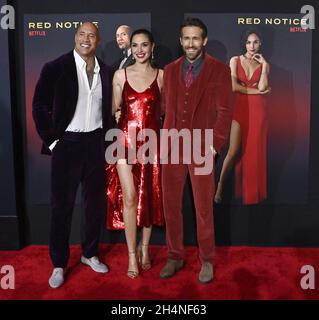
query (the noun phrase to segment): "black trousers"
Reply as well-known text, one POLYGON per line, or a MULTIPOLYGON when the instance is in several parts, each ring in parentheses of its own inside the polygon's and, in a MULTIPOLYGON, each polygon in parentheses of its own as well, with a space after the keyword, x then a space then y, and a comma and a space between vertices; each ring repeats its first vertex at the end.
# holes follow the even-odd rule
POLYGON ((87 133, 66 132, 53 149, 52 155, 51 174, 51 200, 52 208, 50 228, 50 237, 49 246, 51 259, 54 267, 66 268, 69 256, 69 239, 72 220, 72 216, 77 190, 81 182, 82 185, 83 197, 85 208, 85 236, 82 245, 83 255, 87 258, 97 255, 100 236, 103 213, 105 212, 105 190, 104 145, 102 129, 97 130, 87 133))

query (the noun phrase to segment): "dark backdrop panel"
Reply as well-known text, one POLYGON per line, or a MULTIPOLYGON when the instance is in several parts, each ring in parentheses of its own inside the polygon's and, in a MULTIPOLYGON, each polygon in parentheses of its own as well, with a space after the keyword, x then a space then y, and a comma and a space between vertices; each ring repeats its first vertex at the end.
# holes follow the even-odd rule
MULTIPOLYGON (((290 205, 240 206, 220 206, 215 208, 215 222, 217 245, 252 245, 271 246, 275 245, 288 246, 319 246, 319 233, 317 232, 319 225, 318 207, 319 201, 318 191, 319 171, 317 166, 319 158, 317 139, 319 131, 319 112, 317 107, 319 103, 318 86, 318 74, 319 70, 318 29, 313 32, 312 48, 311 105, 310 146, 309 153, 309 171, 301 173, 308 176, 308 186, 293 180, 296 185, 292 187, 300 190, 304 198, 306 193, 306 205, 290 205)), ((164 65, 169 61, 178 57, 180 53, 179 42, 179 25, 186 13, 236 13, 240 12, 251 13, 267 13, 298 14, 305 3, 301 1, 280 2, 272 0, 266 2, 248 1, 206 1, 202 0, 194 1, 171 1, 165 0, 156 2, 146 1, 131 2, 127 1, 119 3, 94 0, 80 2, 75 0, 66 1, 58 0, 50 2, 44 2, 37 0, 12 1, 17 11, 18 27, 16 31, 14 48, 19 68, 17 68, 17 84, 18 104, 21 114, 25 115, 25 101, 23 93, 25 87, 23 69, 24 71, 24 29, 23 20, 24 14, 82 14, 97 12, 102 13, 133 13, 150 12, 152 30, 159 46, 164 54, 160 65, 164 65)), ((186 243, 195 243, 196 238, 193 206, 191 191, 188 183, 185 188, 184 201, 184 211, 185 239, 186 243)), ((37 237, 38 242, 46 243, 47 239, 46 228, 36 221, 32 221, 42 233, 37 237)), ((162 243, 164 238, 164 230, 156 230, 152 241, 156 243, 162 243)), ((105 241, 123 240, 123 233, 117 233, 111 237, 106 233, 105 241)), ((25 138, 27 132, 23 119, 19 120, 17 128, 21 127, 25 138)), ((318 1, 311 1, 307 3, 314 6, 317 12, 319 10, 318 1)), ((224 31, 220 29, 220 36, 224 31)), ((30 228, 24 229, 27 233, 30 228)))
MULTIPOLYGON (((261 204, 308 204, 308 175, 309 157, 311 90, 311 50, 312 34, 311 30, 304 32, 292 32, 289 25, 284 24, 285 19, 301 19, 302 15, 290 14, 279 14, 274 12, 266 14, 196 14, 207 26, 209 31, 209 40, 206 47, 208 52, 228 65, 231 57, 243 54, 242 36, 248 30, 255 30, 261 34, 262 38, 261 52, 270 65, 269 83, 271 88, 271 93, 265 96, 265 102, 268 138, 267 163, 267 199, 261 204), (253 18, 260 22, 253 25, 249 24, 238 24, 238 18, 245 19, 253 18), (265 21, 276 21, 281 24, 270 24, 265 21)), ((226 203, 231 201, 225 198, 226 203)), ((187 14, 192 17, 195 14, 187 14)), ((231 184, 224 186, 229 188, 231 184)))
MULTIPOLYGON (((0 166, 1 170, 0 185, 0 216, 7 215, 16 215, 14 181, 13 158, 13 146, 11 109, 10 92, 9 62, 8 41, 8 31, 0 29, 0 41, 1 45, 0 66, 0 81, 1 85, 0 96, 0 166)), ((6 4, 6 1, 0 0, 0 7, 6 4)))
MULTIPOLYGON (((118 48, 115 39, 115 33, 118 26, 124 24, 128 24, 134 29, 145 27, 150 29, 150 13, 124 14, 93 14, 56 14, 36 15, 26 14, 24 19, 25 84, 27 145, 26 168, 26 191, 27 215, 30 226, 30 243, 41 243, 48 233, 50 206, 50 169, 51 157, 39 154, 42 143, 37 133, 32 116, 32 99, 36 83, 44 63, 55 59, 62 54, 74 49, 74 34, 79 22, 89 21, 96 22, 100 30, 101 42, 96 54, 103 59, 107 64, 112 65, 121 57, 121 52, 118 48), (34 24, 39 24, 40 28, 34 28, 34 24)), ((80 233, 79 227, 82 223, 83 204, 81 198, 81 190, 79 190, 76 201, 75 212, 73 216, 74 220, 70 241, 75 242, 79 241, 80 233)), ((106 236, 111 237, 112 233, 106 232, 106 236)))
MULTIPOLYGON (((8 41, 8 31, 6 30, 0 29, 0 41, 1 45, 0 66, 0 83, 1 83, 0 98, 0 174, 0 247, 13 248, 17 246, 18 228, 18 223, 15 193, 14 168, 13 145, 12 124, 10 90, 10 79, 8 41)), ((6 5, 7 1, 0 0, 0 7, 6 5)))

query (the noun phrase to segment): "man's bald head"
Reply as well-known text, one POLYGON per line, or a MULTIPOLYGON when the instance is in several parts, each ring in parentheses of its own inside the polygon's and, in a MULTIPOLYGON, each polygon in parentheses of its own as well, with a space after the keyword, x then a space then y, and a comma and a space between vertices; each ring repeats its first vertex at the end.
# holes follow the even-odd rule
POLYGON ((130 47, 130 43, 131 29, 128 25, 122 25, 118 27, 116 33, 116 40, 118 45, 121 50, 126 49, 130 47))
POLYGON ((75 35, 75 49, 80 56, 85 60, 95 55, 96 48, 98 47, 100 40, 100 36, 99 31, 96 25, 91 22, 84 22, 77 30, 76 34, 75 35))
POLYGON ((83 28, 89 28, 94 29, 94 31, 99 40, 100 40, 100 33, 98 28, 94 23, 87 21, 83 23, 78 27, 78 28, 76 32, 77 33, 83 28))

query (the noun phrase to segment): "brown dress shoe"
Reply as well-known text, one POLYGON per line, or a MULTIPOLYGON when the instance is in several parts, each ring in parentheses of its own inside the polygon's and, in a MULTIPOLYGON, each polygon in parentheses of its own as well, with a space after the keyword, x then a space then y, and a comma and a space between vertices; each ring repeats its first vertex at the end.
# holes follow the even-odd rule
POLYGON ((162 278, 167 278, 171 277, 184 266, 184 261, 182 260, 178 260, 168 259, 166 264, 162 270, 161 269, 160 276, 162 278))
POLYGON ((205 284, 211 282, 213 279, 213 266, 212 264, 208 262, 204 262, 202 265, 198 278, 201 283, 205 284))

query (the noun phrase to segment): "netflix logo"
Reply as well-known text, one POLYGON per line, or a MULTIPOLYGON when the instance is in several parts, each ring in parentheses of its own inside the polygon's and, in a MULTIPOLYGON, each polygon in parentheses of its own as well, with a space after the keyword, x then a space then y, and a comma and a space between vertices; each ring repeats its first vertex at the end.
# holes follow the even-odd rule
POLYGON ((46 35, 46 31, 29 31, 28 33, 29 37, 45 37, 46 35))

